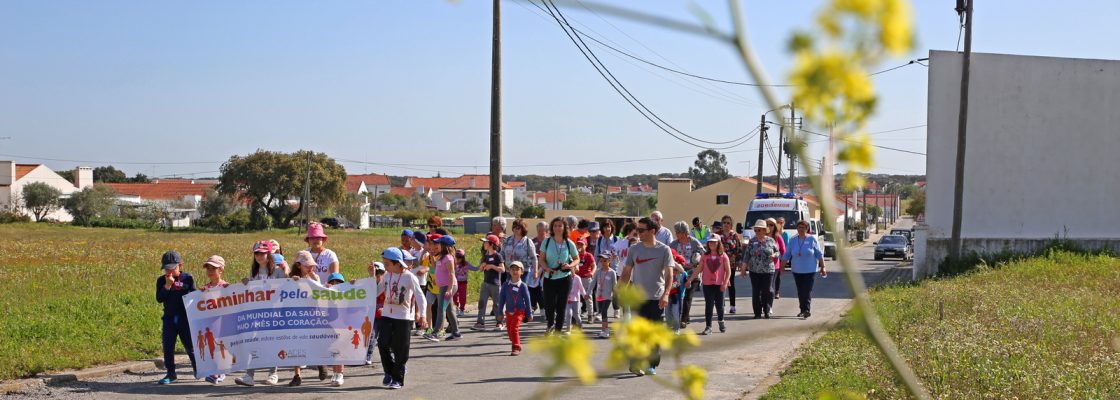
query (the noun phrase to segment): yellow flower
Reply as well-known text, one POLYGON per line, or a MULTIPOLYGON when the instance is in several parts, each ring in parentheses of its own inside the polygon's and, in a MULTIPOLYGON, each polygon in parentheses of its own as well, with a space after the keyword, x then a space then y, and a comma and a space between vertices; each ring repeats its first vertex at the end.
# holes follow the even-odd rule
POLYGON ((632 285, 621 285, 615 290, 621 307, 631 307, 635 308, 640 306, 645 301, 646 297, 644 291, 639 287, 632 285))
POLYGON ((546 369, 546 375, 552 376, 561 369, 566 368, 571 369, 576 375, 582 384, 587 385, 594 384, 597 376, 590 363, 590 359, 594 350, 593 346, 587 339, 580 330, 574 330, 568 337, 550 336, 533 340, 528 344, 531 350, 551 355, 551 363, 546 369))
POLYGON ((608 358, 608 364, 613 368, 619 368, 631 361, 635 361, 643 365, 647 363, 655 348, 666 350, 672 349, 676 336, 664 323, 656 322, 635 316, 628 322, 614 324, 617 334, 612 337, 613 348, 608 358))
POLYGON ((885 0, 883 10, 879 16, 880 31, 879 38, 881 44, 891 55, 900 56, 909 51, 913 44, 912 17, 910 6, 908 2, 901 0, 885 0))
POLYGON ((702 368, 691 364, 681 368, 673 373, 680 381, 683 392, 690 400, 702 399, 704 395, 704 388, 707 378, 707 372, 702 368))

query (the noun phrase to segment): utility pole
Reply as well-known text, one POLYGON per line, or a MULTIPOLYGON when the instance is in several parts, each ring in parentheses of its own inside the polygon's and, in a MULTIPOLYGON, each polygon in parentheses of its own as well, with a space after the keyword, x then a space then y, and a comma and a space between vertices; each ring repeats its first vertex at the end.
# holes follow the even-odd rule
POLYGON ((961 234, 966 146, 966 137, 970 69, 973 5, 973 0, 956 0, 956 10, 964 20, 965 38, 964 51, 961 69, 960 102, 959 106, 955 178, 953 218, 952 222, 949 258, 954 261, 959 260, 961 256, 962 241, 961 234))
POLYGON ((762 193, 763 187, 763 153, 766 140, 766 133, 768 128, 766 124, 765 113, 761 117, 759 139, 759 146, 757 176, 757 182, 756 193, 762 193))
MULTIPOLYGON (((791 146, 785 150, 789 158, 789 173, 790 183, 788 186, 790 192, 793 192, 796 185, 796 168, 795 159, 796 155, 792 150, 791 146)), ((794 105, 791 101, 790 108, 790 116, 791 120, 790 124, 791 130, 790 141, 797 137, 797 128, 798 130, 797 121, 795 115, 795 110, 794 105)), ((785 145, 789 147, 789 142, 785 145)))
POLYGON ((500 0, 493 0, 492 78, 491 101, 490 144, 490 175, 489 179, 490 217, 493 218, 501 215, 502 211, 501 186, 502 179, 501 172, 501 4, 500 0))
POLYGON ((310 189, 311 171, 312 151, 308 150, 307 159, 307 165, 304 196, 304 218, 305 220, 303 225, 309 225, 310 221, 309 216, 309 210, 311 206, 310 189))
POLYGON ((786 124, 781 124, 779 132, 779 141, 777 161, 776 170, 776 193, 781 193, 782 179, 782 164, 784 141, 784 132, 786 128, 786 124))

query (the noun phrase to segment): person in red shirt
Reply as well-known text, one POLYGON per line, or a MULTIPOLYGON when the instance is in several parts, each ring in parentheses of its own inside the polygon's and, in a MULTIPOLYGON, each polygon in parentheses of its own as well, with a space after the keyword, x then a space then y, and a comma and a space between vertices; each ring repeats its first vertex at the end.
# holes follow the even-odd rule
MULTIPOLYGON (((576 242, 576 248, 579 255, 579 266, 575 273, 580 280, 584 288, 590 288, 597 266, 595 258, 587 249, 588 244, 586 238, 582 238, 576 242)), ((580 311, 583 320, 591 321, 596 308, 592 303, 592 297, 591 293, 586 293, 580 300, 581 304, 580 311)))

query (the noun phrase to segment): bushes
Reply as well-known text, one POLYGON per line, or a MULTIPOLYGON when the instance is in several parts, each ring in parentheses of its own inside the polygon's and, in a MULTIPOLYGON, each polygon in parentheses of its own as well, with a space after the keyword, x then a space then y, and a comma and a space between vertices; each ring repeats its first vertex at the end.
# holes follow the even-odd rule
POLYGON ((116 217, 108 216, 106 217, 94 217, 88 220, 87 226, 94 227, 132 229, 149 229, 153 228, 157 225, 151 220, 116 217))
POLYGON ((30 217, 21 213, 13 211, 0 211, 0 224, 30 222, 30 217))
POLYGON ((250 229, 251 219, 249 211, 245 208, 241 208, 228 215, 218 214, 208 216, 197 221, 197 226, 217 231, 240 232, 250 229))

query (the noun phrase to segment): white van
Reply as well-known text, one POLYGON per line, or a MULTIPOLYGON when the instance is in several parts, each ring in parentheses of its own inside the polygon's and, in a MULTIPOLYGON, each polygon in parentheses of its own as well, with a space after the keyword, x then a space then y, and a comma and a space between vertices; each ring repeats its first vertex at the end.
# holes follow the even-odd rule
POLYGON ((796 235, 796 224, 802 220, 810 221, 810 213, 808 204, 803 198, 792 193, 781 194, 777 193, 760 193, 751 202, 745 217, 744 226, 748 236, 754 236, 751 229, 757 220, 771 218, 776 219, 780 217, 785 218, 785 225, 781 228, 790 236, 796 235))

